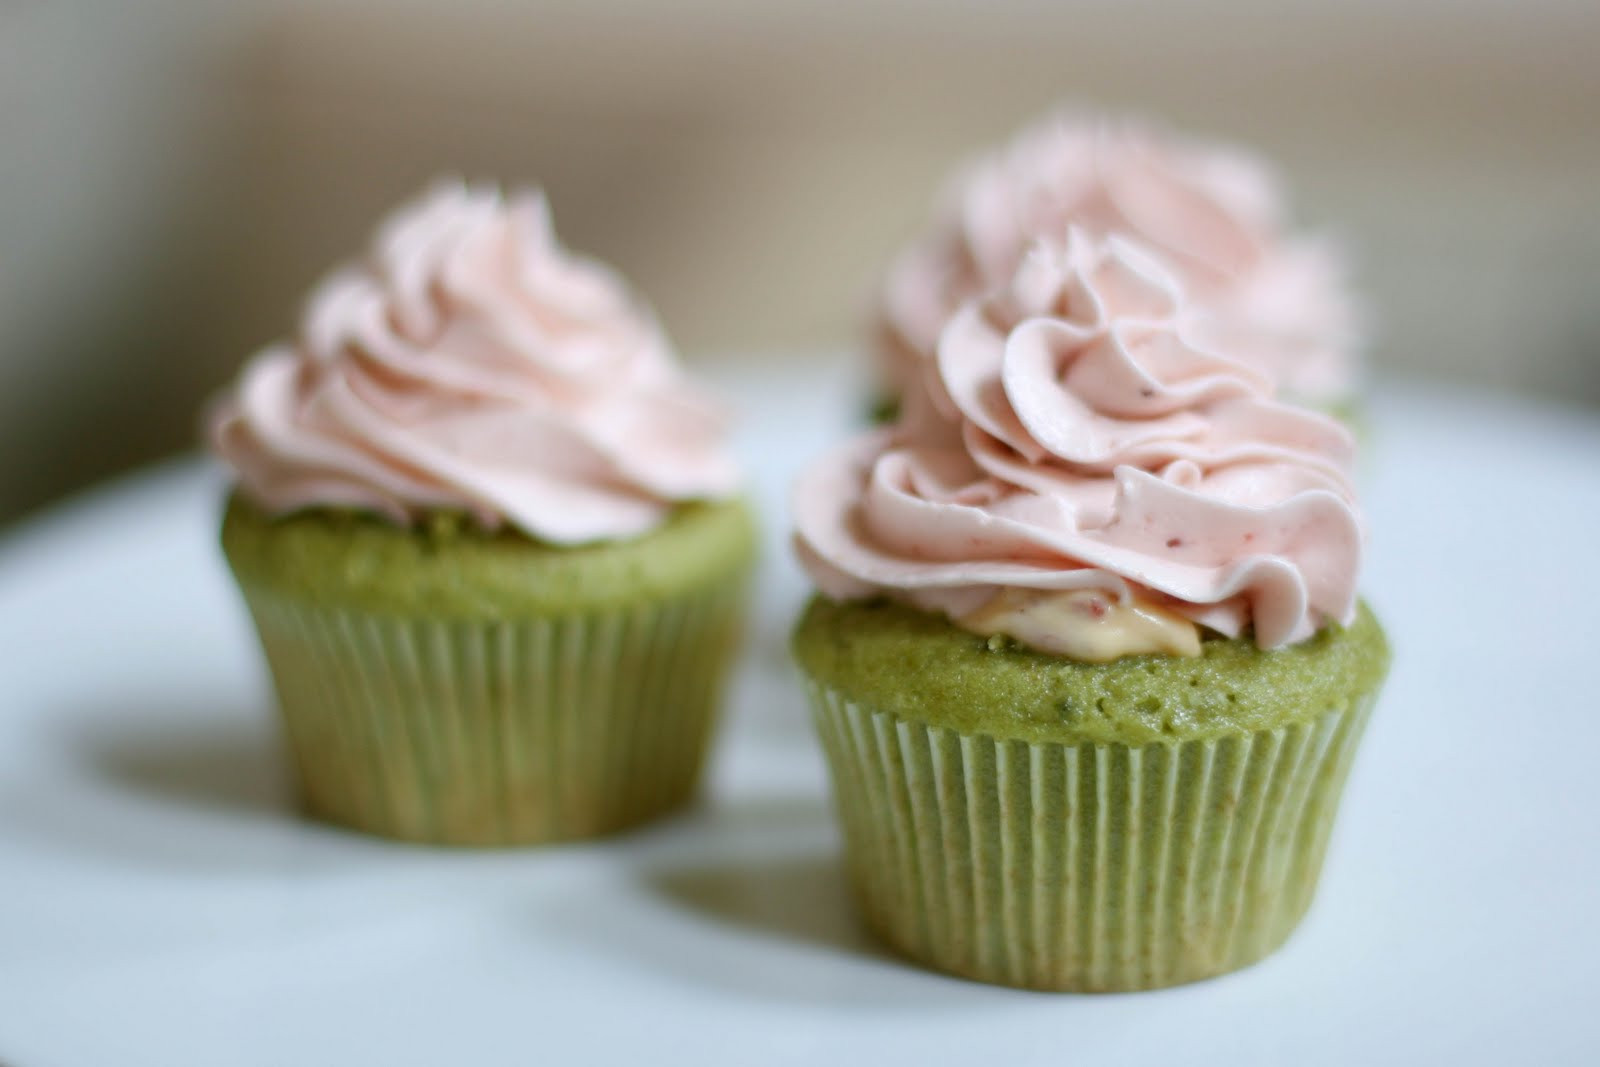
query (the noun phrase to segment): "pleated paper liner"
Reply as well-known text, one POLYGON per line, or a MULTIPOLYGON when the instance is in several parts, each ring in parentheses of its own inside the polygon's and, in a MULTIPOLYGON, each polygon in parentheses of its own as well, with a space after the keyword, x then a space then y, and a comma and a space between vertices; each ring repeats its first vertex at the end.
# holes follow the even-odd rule
POLYGON ((373 834, 419 842, 454 845, 515 845, 583 838, 617 831, 670 812, 693 798, 742 622, 743 581, 732 579, 701 591, 620 610, 508 621, 439 620, 370 614, 306 602, 246 582, 244 592, 268 657, 305 808, 316 817, 373 834))
POLYGON ((1236 970, 1267 956, 1290 935, 1312 898, 1344 782, 1375 695, 1307 722, 1212 740, 1147 744, 1039 744, 971 736, 906 720, 853 703, 822 684, 810 682, 810 694, 833 776, 854 888, 869 926, 892 947, 925 966, 986 982, 1053 991, 1132 991, 1180 984, 1236 970))

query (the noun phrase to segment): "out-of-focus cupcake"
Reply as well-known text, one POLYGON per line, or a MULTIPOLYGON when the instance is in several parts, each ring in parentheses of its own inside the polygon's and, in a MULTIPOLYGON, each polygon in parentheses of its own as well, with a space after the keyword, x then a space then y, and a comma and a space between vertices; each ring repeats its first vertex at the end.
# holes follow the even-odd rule
POLYGON ((880 380, 890 403, 921 378, 921 365, 931 358, 944 325, 961 304, 1007 283, 1034 240, 1064 241, 1069 227, 1097 237, 1120 233, 1142 242, 1184 284, 1189 329, 1278 382, 1285 398, 1343 416, 1354 408, 1360 376, 1358 317, 1337 251, 1327 240, 1291 230, 1280 182, 1266 161, 1240 150, 1193 141, 1145 123, 1061 112, 1025 129, 1001 149, 975 161, 952 180, 930 227, 899 255, 885 280, 878 308, 876 350, 880 380))
POLYGON ((680 806, 693 795, 739 630, 755 538, 719 408, 682 375, 659 324, 606 267, 571 255, 556 242, 544 197, 445 183, 385 222, 364 260, 334 272, 310 297, 296 338, 258 354, 208 415, 210 443, 238 477, 223 519, 222 544, 264 644, 306 810, 320 818, 383 836, 450 845, 505 845, 586 837, 631 826, 680 806))
POLYGON ((1351 481, 1352 437, 1335 419, 1275 399, 1270 377, 1192 330, 1184 281, 1130 241, 1071 232, 1064 244, 1034 244, 1006 286, 963 307, 946 327, 899 424, 867 434, 825 457, 803 476, 794 495, 798 552, 820 588, 793 637, 833 776, 854 888, 869 924, 895 948, 927 966, 991 982, 1051 990, 1140 990, 1191 981, 1246 966, 1287 938, 1311 900, 1345 777, 1389 660, 1384 634, 1355 594, 1363 536, 1351 481))

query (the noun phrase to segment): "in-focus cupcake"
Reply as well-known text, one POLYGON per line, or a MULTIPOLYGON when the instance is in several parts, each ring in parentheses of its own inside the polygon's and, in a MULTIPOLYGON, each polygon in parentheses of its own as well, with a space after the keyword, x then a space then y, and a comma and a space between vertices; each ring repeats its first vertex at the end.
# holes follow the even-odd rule
POLYGON ((1338 254, 1326 240, 1291 231, 1280 183, 1266 161, 1240 150, 1198 142, 1134 121, 1062 113, 1024 129, 1005 147, 974 162, 953 179, 928 230, 897 258, 886 279, 880 300, 876 347, 880 378, 891 400, 917 383, 946 322, 962 303, 1006 284, 1035 240, 1064 241, 1070 227, 1098 237, 1119 233, 1133 237, 1161 256, 1184 286, 1189 331, 1277 381, 1285 398, 1339 414, 1349 415, 1358 391, 1360 366, 1357 317, 1338 254))
POLYGON ((1347 770, 1388 664, 1384 633, 1355 593, 1364 536, 1351 483, 1351 435, 1334 419, 1275 399, 1272 380, 1193 330, 1181 277, 1131 241, 1070 232, 1065 243, 1035 243, 1004 287, 961 308, 945 329, 900 422, 852 441, 810 468, 796 487, 797 550, 820 588, 793 637, 830 764, 854 888, 869 924, 892 946, 923 965, 989 982, 1048 990, 1143 990, 1200 979, 1251 964, 1284 941, 1310 903, 1347 770))
POLYGON ((275 684, 305 808, 316 816, 377 835, 445 845, 505 845, 579 838, 629 827, 680 806, 693 796, 740 625, 755 537, 720 409, 682 375, 659 324, 606 267, 571 255, 556 242, 544 197, 448 183, 398 212, 380 228, 365 260, 334 272, 310 297, 296 338, 258 354, 208 416, 211 445, 238 477, 223 519, 222 545, 256 624, 275 684))

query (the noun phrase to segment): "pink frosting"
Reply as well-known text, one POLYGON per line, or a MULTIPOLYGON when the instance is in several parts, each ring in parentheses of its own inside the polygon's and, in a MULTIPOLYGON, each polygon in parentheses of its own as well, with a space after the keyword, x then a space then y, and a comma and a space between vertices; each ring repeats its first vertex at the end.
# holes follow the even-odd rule
POLYGON ((964 301, 1006 283, 1031 242, 1042 237, 1060 242, 1071 225, 1100 237, 1122 232, 1164 257, 1184 289, 1196 333, 1276 378, 1288 394, 1315 404, 1334 404, 1353 393, 1357 372, 1355 314, 1344 286, 1339 258, 1326 243, 1283 231, 1283 197, 1271 170, 1255 157, 1189 142, 1130 122, 1058 116, 1023 131, 1003 150, 974 164, 954 182, 932 230, 901 255, 889 273, 882 299, 882 370, 896 391, 915 381, 949 317, 964 301))
POLYGON ((1236 635, 1253 622, 1255 641, 1268 648, 1303 639, 1329 620, 1351 620, 1363 539, 1351 481, 1352 439, 1336 420, 1274 400, 1270 376, 1198 339, 1184 307, 1185 288, 1164 259, 1121 238, 1096 239, 1074 229, 1064 245, 1040 243, 1027 253, 1009 283, 985 299, 966 303, 947 324, 898 425, 863 436, 825 457, 801 477, 794 498, 799 555, 825 593, 840 600, 886 593, 960 620, 1005 588, 1046 590, 1098 589, 1164 607, 1223 634, 1236 635))
POLYGON ((269 348, 249 362, 235 387, 211 412, 208 429, 216 451, 237 471, 242 491, 275 514, 318 505, 376 510, 404 524, 429 509, 466 509, 490 528, 507 522, 546 542, 569 544, 628 537, 650 530, 680 501, 725 496, 738 485, 721 410, 682 378, 660 325, 608 268, 569 254, 556 242, 545 198, 535 191, 505 200, 497 190, 443 183, 382 225, 365 262, 336 271, 310 296, 296 340, 269 348))

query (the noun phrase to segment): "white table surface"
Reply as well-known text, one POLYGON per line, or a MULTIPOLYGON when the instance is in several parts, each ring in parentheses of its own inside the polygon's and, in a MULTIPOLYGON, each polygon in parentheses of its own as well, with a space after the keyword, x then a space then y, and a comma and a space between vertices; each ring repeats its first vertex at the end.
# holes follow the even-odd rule
POLYGON ((19 528, 0 545, 0 1061, 9 1067, 407 1065, 996 1063, 1296 1064, 1600 1063, 1598 780, 1600 655, 1600 419, 1553 407, 1410 388, 1380 394, 1365 487, 1374 539, 1365 586, 1393 634, 1397 663, 1354 771, 1317 902, 1295 938, 1266 963, 1233 976, 1161 993, 1101 997, 1027 994, 928 974, 889 958, 859 934, 843 892, 823 768, 784 658, 785 629, 805 587, 783 549, 783 488, 802 459, 845 426, 852 391, 838 374, 780 372, 762 381, 724 375, 747 409, 742 439, 758 472, 770 543, 756 623, 704 805, 682 818, 610 843, 495 853, 438 851, 371 840, 300 821, 290 806, 263 667, 213 541, 221 475, 195 460, 168 465, 87 495, 19 528))

